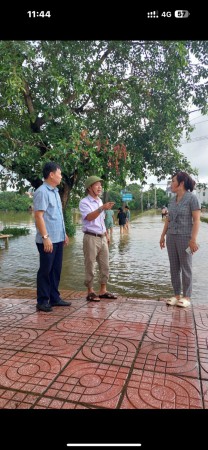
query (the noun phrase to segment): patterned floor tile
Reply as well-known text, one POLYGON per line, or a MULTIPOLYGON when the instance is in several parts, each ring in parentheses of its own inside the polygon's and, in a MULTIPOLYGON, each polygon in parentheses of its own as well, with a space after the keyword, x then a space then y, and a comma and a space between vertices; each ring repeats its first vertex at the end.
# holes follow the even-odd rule
POLYGON ((74 359, 51 386, 44 395, 59 399, 63 399, 69 401, 110 408, 116 408, 122 390, 128 373, 128 369, 120 367, 103 364, 81 361, 74 359))
POLYGON ((155 324, 163 326, 168 326, 181 327, 189 329, 193 329, 194 327, 194 322, 192 310, 191 308, 187 309, 180 308, 178 307, 166 306, 162 306, 158 305, 151 319, 151 324, 155 324), (165 314, 165 309, 167 309, 166 313, 165 314))
POLYGON ((36 313, 36 304, 34 302, 30 304, 26 301, 23 303, 14 305, 10 308, 12 313, 18 313, 29 314, 36 313))
POLYGON ((204 381, 203 379, 202 384, 202 390, 203 394, 204 406, 205 409, 208 409, 208 381, 204 381))
POLYGON ((200 348, 199 351, 199 364, 200 368, 201 378, 205 380, 208 380, 208 349, 207 347, 205 348, 200 348))
POLYGON ((103 321, 102 319, 98 320, 99 319, 90 318, 76 317, 72 316, 74 317, 68 317, 59 321, 56 326, 54 326, 50 329, 54 330, 67 331, 75 332, 92 334, 99 326, 103 321))
POLYGON ((95 332, 96 335, 102 335, 107 336, 124 338, 136 340, 141 340, 144 333, 146 329, 146 325, 144 324, 128 322, 117 320, 109 319, 111 320, 105 320, 103 323, 95 332))
POLYGON ((208 329, 208 309, 196 309, 194 313, 196 325, 198 331, 207 331, 208 329))
POLYGON ((98 362, 102 363, 118 365, 124 367, 131 367, 134 358, 138 347, 138 341, 129 340, 120 338, 101 336, 96 336, 94 335, 90 337, 88 341, 76 356, 77 359, 82 359, 94 362, 98 362))
POLYGON ((182 347, 172 344, 156 342, 157 343, 153 343, 146 338, 143 342, 140 348, 136 359, 134 365, 135 369, 149 370, 155 372, 174 374, 193 377, 194 378, 198 378, 199 376, 197 358, 197 352, 195 348, 191 347, 182 347))
POLYGON ((81 405, 83 404, 69 402, 61 400, 54 399, 52 398, 42 397, 36 404, 33 409, 48 409, 46 410, 54 409, 52 410, 59 409, 57 410, 66 409, 92 409, 92 407, 81 405))
POLYGON ((36 289, 24 288, 1 289, 0 306, 0 409, 98 409, 208 409, 208 304, 196 302, 190 307, 185 309, 167 306, 165 299, 156 300, 131 298, 118 296, 117 300, 103 300, 97 304, 86 302, 86 291, 78 292, 61 290, 61 298, 73 302, 69 308, 54 307, 50 314, 36 311, 36 289))
POLYGON ((28 315, 26 314, 18 313, 16 314, 12 312, 8 312, 8 313, 1 314, 0 323, 0 329, 2 329, 4 327, 16 325, 16 326, 20 324, 20 326, 21 326, 20 322, 25 319, 27 320, 28 315))
POLYGON ((14 324, 19 327, 33 328, 38 329, 47 329, 61 320, 61 319, 60 315, 56 315, 55 312, 46 313, 41 311, 38 311, 34 314, 27 315, 24 319, 18 321, 18 322, 14 324))
POLYGON ((0 348, 3 349, 12 349, 17 350, 15 351, 21 350, 32 341, 36 340, 41 333, 43 333, 43 331, 42 330, 38 330, 24 329, 12 327, 8 327, 1 331, 0 332, 0 348))
POLYGON ((27 304, 32 303, 32 300, 30 299, 11 298, 6 298, 0 298, 0 306, 3 307, 13 307, 15 305, 22 305, 26 303, 27 304))
POLYGON ((36 289, 26 288, 1 288, 1 298, 14 298, 25 299, 23 298, 30 299, 36 299, 36 289))
POLYGON ((17 350, 1 349, 0 347, 0 366, 5 363, 5 362, 11 358, 11 356, 15 355, 16 351, 17 350))
POLYGON ((38 399, 38 396, 22 392, 12 391, 14 390, 9 390, 1 389, 0 387, 0 409, 10 409, 14 410, 15 409, 30 409, 38 399))
POLYGON ((208 348, 208 329, 206 330, 197 329, 196 336, 197 334, 197 340, 199 349, 203 350, 207 350, 208 348))
POLYGON ((111 305, 109 306, 102 307, 99 302, 99 305, 92 302, 85 302, 88 304, 77 310, 73 313, 73 317, 79 317, 104 319, 108 318, 111 313, 116 309, 116 306, 112 307, 111 305))
POLYGON ((134 370, 129 381, 125 396, 121 405, 121 409, 203 409, 199 380, 182 377, 179 377, 146 371, 134 370))
POLYGON ((126 300, 126 302, 131 304, 132 305, 134 304, 142 308, 142 310, 144 306, 146 310, 147 306, 148 307, 152 310, 157 305, 158 301, 156 300, 151 300, 147 298, 136 298, 128 297, 124 300, 126 300))
POLYGON ((151 324, 147 330, 146 337, 153 342, 162 342, 176 345, 178 346, 193 347, 195 348, 197 344, 196 342, 195 329, 188 329, 180 327, 171 326, 162 326, 155 324, 151 324))
POLYGON ((0 384, 1 388, 8 388, 35 393, 43 393, 45 390, 59 373, 68 361, 66 358, 56 357, 47 355, 19 352, 6 360, 0 367, 0 384))
POLYGON ((130 309, 128 308, 119 308, 115 311, 109 316, 109 320, 111 319, 125 321, 136 323, 147 324, 149 321, 152 313, 150 312, 146 312, 144 307, 144 310, 140 311, 138 307, 134 307, 130 309))
POLYGON ((25 351, 33 352, 46 355, 47 354, 56 356, 62 356, 70 358, 76 354, 81 347, 82 347, 89 337, 89 335, 84 333, 83 334, 74 332, 75 333, 69 332, 56 331, 48 331, 44 332, 41 336, 27 346, 24 350, 25 351))

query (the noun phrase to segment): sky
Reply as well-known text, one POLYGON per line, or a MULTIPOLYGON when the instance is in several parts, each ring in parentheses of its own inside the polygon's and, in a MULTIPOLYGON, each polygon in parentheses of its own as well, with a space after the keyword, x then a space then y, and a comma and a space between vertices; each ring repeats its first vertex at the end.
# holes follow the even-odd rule
MULTIPOLYGON (((194 130, 190 135, 190 142, 186 142, 185 138, 181 138, 181 147, 179 148, 180 152, 184 154, 190 162, 192 167, 198 169, 198 177, 193 177, 196 182, 204 183, 208 183, 208 115, 202 116, 198 110, 190 114, 190 123, 195 126, 194 130)), ((156 184, 158 188, 159 187, 165 189, 166 185, 166 180, 164 180, 160 183, 157 182, 157 178, 154 176, 150 176, 148 179, 148 185, 152 183, 156 184)))

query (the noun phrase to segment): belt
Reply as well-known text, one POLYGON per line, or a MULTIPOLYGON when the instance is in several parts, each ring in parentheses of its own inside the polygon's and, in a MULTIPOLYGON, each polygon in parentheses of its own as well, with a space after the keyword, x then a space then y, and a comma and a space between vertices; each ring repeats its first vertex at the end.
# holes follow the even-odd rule
POLYGON ((87 231, 84 231, 84 235, 85 234, 91 235, 97 237, 101 237, 101 238, 105 236, 105 234, 98 234, 87 231))

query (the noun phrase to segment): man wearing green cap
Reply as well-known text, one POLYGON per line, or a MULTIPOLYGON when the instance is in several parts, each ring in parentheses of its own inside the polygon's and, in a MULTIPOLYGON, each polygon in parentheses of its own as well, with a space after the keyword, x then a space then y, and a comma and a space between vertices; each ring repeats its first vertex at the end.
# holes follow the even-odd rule
POLYGON ((108 246, 109 238, 105 225, 104 218, 104 210, 111 209, 115 202, 108 202, 104 204, 100 198, 102 191, 102 178, 93 175, 88 178, 85 183, 87 194, 87 196, 80 201, 79 208, 82 216, 83 230, 84 235, 83 240, 83 245, 85 268, 85 285, 88 290, 86 300, 91 301, 100 301, 101 298, 116 299, 117 297, 113 294, 107 291, 107 283, 109 276, 109 250, 108 246), (98 262, 100 277, 100 290, 98 295, 94 292, 93 285, 95 267, 96 261, 98 262))

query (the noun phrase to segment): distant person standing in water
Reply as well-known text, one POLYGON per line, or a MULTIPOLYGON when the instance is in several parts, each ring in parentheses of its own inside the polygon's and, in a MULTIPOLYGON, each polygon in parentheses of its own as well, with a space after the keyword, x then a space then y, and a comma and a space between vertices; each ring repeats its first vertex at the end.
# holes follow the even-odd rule
POLYGON ((110 232, 111 236, 113 232, 114 220, 114 211, 111 209, 105 211, 105 224, 107 232, 110 232))
POLYGON ((128 205, 125 206, 126 222, 125 229, 128 230, 129 230, 130 216, 130 210, 128 205))
POLYGON ((167 300, 167 305, 186 307, 190 305, 192 290, 192 256, 198 249, 198 245, 196 241, 200 224, 200 219, 201 207, 196 195, 192 194, 196 182, 186 173, 181 171, 174 174, 172 178, 171 187, 171 191, 176 195, 172 198, 168 207, 168 215, 166 218, 162 234, 160 240, 160 246, 162 250, 165 246, 165 235, 167 234, 166 242, 170 266, 171 280, 174 292, 174 296, 167 300), (183 294, 181 298, 181 273, 182 275, 182 288, 183 294))
POLYGON ((123 234, 125 225, 126 225, 126 215, 122 208, 120 207, 119 206, 118 211, 117 217, 120 228, 120 233, 123 234))

